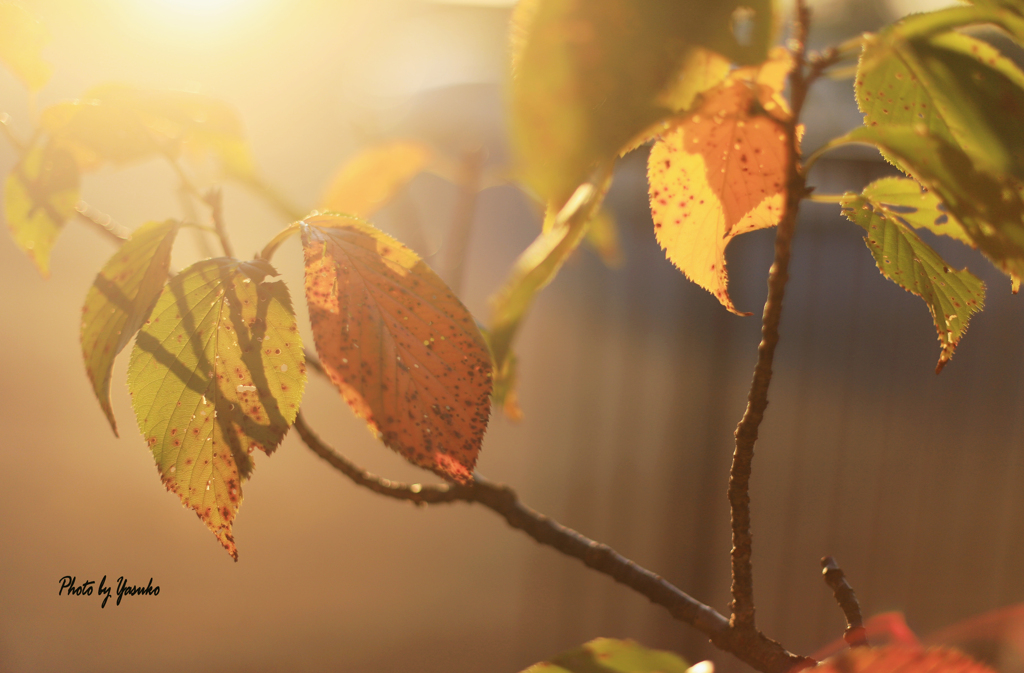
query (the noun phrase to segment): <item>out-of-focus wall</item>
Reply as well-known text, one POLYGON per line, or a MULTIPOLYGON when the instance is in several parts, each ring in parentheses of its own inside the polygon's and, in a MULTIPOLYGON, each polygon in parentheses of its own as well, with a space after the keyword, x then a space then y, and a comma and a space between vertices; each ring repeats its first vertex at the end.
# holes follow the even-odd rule
MULTIPOLYGON (((9 240, 0 243, 0 615, 0 671, 514 671, 598 635, 626 637, 737 668, 690 630, 631 592, 515 532, 486 509, 460 505, 418 509, 355 488, 290 436, 273 457, 259 459, 235 528, 241 559, 233 564, 208 531, 163 490, 134 422, 123 381, 126 357, 116 365, 112 399, 123 437, 113 438, 85 379, 77 339, 80 306, 92 277, 113 249, 92 230, 72 222, 55 248, 52 277, 44 282, 9 240), (63 576, 160 584, 162 593, 100 608, 97 600, 56 596, 63 576)), ((1015 570, 1024 538, 1022 430, 1024 319, 1007 282, 972 253, 941 247, 955 264, 968 264, 989 283, 988 303, 941 377, 932 373, 938 350, 924 303, 880 277, 856 228, 828 205, 807 204, 799 225, 774 384, 755 463, 753 498, 758 617, 766 633, 803 653, 841 635, 843 620, 820 579, 818 558, 835 554, 858 591, 866 614, 900 608, 921 633, 1024 597, 1024 578, 1015 570)), ((479 463, 481 474, 513 485, 526 503, 623 552, 721 611, 728 602, 728 517, 725 492, 733 429, 743 410, 759 334, 758 319, 734 317, 670 266, 654 240, 648 215, 642 151, 623 160, 608 200, 620 223, 626 265, 611 271, 586 250, 576 255, 538 301, 520 338, 522 424, 494 416, 479 463)), ((294 201, 311 208, 334 167, 365 143, 398 134, 426 139, 453 156, 482 143, 496 165, 506 160, 502 107, 507 9, 435 4, 257 1, 236 6, 237 27, 223 16, 183 23, 142 0, 26 3, 51 28, 56 76, 37 101, 38 108, 110 79, 146 86, 195 88, 227 100, 240 109, 264 174, 294 201)), ((540 229, 529 201, 511 187, 494 187, 480 194, 463 296, 482 321, 508 267, 540 229)), ((180 214, 172 171, 154 162, 86 177, 83 197, 127 227, 180 214)), ((378 473, 402 480, 431 480, 376 443, 327 384, 313 376, 304 403, 311 424, 337 449, 378 473)), ((431 264, 441 261, 457 188, 426 174, 377 218, 382 227, 416 244, 431 264)), ((730 248, 731 291, 738 307, 759 314, 771 252, 771 231, 740 237, 730 248)), ((239 255, 256 250, 285 223, 241 187, 226 186, 226 216, 239 255)), ((808 144, 858 123, 848 82, 825 85, 810 102, 808 144)), ((858 188, 887 169, 867 154, 822 163, 811 179, 823 193, 858 188)), ((880 5, 871 11, 837 8, 818 40, 831 42, 886 18, 880 5)), ((21 132, 28 110, 13 78, 0 72, 0 105, 21 132)), ((291 240, 274 259, 297 299, 302 290, 299 246, 291 240)), ((196 253, 186 233, 174 257, 179 269, 196 253)), ((15 155, 0 144, 0 170, 9 170, 15 155)))

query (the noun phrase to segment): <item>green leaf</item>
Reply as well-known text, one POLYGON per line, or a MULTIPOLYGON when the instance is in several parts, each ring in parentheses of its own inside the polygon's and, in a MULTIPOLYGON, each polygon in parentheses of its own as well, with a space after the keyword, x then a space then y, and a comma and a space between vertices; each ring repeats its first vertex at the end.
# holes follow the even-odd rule
POLYGON ((114 360, 148 318, 167 280, 171 251, 180 223, 172 219, 165 222, 151 222, 140 226, 103 267, 87 294, 83 307, 80 339, 87 373, 100 404, 115 434, 118 432, 110 401, 109 388, 114 360))
POLYGON ((881 126, 861 127, 829 143, 825 149, 848 143, 863 143, 876 146, 895 161, 938 198, 959 222, 970 239, 997 267, 1016 281, 1024 276, 1024 201, 1016 185, 977 168, 963 151, 937 137, 929 135, 926 128, 881 126))
POLYGON ((183 154, 200 162, 206 154, 215 157, 226 174, 248 178, 253 172, 253 160, 238 116, 227 103, 202 95, 180 91, 146 90, 118 84, 96 86, 78 101, 57 103, 44 110, 41 116, 41 127, 57 141, 73 152, 83 170, 95 169, 107 163, 125 164, 163 154, 175 157, 183 154))
POLYGON ((678 85, 673 79, 693 45, 706 47, 743 64, 764 60, 772 26, 772 4, 766 0, 667 2, 660 0, 539 0, 513 16, 520 23, 513 27, 512 135, 519 168, 525 182, 544 200, 559 209, 599 163, 615 158, 626 145, 648 127, 672 112, 660 94, 678 85), (733 13, 743 6, 753 11, 753 29, 745 46, 732 34, 733 13))
POLYGON ((649 649, 631 640, 622 640, 607 638, 597 638, 576 649, 565 652, 548 661, 531 666, 521 673, 684 673, 689 666, 677 655, 670 652, 649 649))
POLYGON ((64 225, 75 214, 79 196, 80 177, 76 163, 70 154, 50 142, 31 146, 8 176, 5 185, 5 216, 15 242, 30 257, 44 277, 49 277, 50 252, 64 225))
MULTIPOLYGON (((570 254, 576 249, 585 236, 589 222, 600 207, 611 181, 610 168, 600 179, 581 185, 566 205, 559 211, 549 206, 542 233, 518 258, 506 283, 492 299, 492 319, 488 329, 488 342, 494 362, 497 379, 495 385, 500 391, 508 391, 512 387, 503 377, 514 376, 515 368, 507 362, 512 355, 512 342, 537 293, 553 280, 570 254)), ((498 399, 496 403, 501 404, 504 400, 498 399)))
POLYGON ((491 359, 474 318, 438 276, 412 250, 363 221, 342 215, 320 215, 305 219, 300 227, 305 257, 306 295, 316 347, 323 367, 351 408, 383 442, 410 462, 461 483, 470 482, 489 418, 492 381, 491 359))
POLYGON ((929 246, 918 237, 911 227, 922 226, 930 229, 937 221, 941 227, 948 223, 948 215, 941 210, 937 198, 929 192, 921 190, 911 179, 884 178, 867 186, 860 195, 846 193, 841 202, 844 215, 867 231, 865 241, 883 275, 926 302, 937 330, 941 350, 936 372, 940 371, 951 358, 968 326, 971 316, 984 307, 985 285, 966 269, 955 271, 929 246), (910 195, 908 187, 912 187, 917 193, 910 195))
POLYGON ((41 58, 41 50, 49 40, 48 32, 36 19, 21 7, 12 3, 0 2, 0 60, 33 92, 37 91, 45 85, 52 73, 52 66, 41 58))
POLYGON ((1024 73, 1012 62, 987 43, 962 34, 948 33, 924 39, 905 40, 898 26, 888 30, 876 39, 868 41, 860 62, 855 87, 858 103, 865 116, 865 125, 889 124, 900 125, 924 124, 930 133, 963 149, 979 167, 997 173, 1011 172, 1019 178, 1024 177, 1024 126, 1017 122, 1024 114, 1024 73))
POLYGON ((128 384, 140 429, 153 454, 163 483, 212 530, 225 549, 237 560, 237 551, 231 530, 242 496, 241 482, 252 473, 251 454, 256 448, 270 454, 280 442, 297 415, 306 379, 304 355, 289 295, 283 282, 265 280, 276 273, 267 261, 241 262, 225 257, 197 262, 174 277, 164 288, 150 316, 139 333, 129 363, 128 384))

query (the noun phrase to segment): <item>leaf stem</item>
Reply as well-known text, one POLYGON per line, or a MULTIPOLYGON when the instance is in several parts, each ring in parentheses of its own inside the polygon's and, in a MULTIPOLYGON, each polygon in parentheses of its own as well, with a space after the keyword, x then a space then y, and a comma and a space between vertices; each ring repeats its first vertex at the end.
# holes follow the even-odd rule
POLYGON ((77 217, 86 223, 91 225, 119 246, 130 237, 130 231, 126 228, 118 224, 108 215, 97 211, 84 201, 79 201, 75 208, 77 217))
POLYGON ((692 626, 708 636, 719 649, 731 653, 763 673, 783 673, 813 662, 788 652, 775 642, 763 637, 753 639, 730 628, 728 620, 712 608, 698 601, 657 575, 623 556, 608 546, 593 540, 524 505, 511 488, 492 482, 477 474, 470 485, 445 484, 426 485, 395 482, 370 473, 355 465, 328 446, 308 427, 300 411, 294 425, 304 443, 319 456, 355 483, 378 494, 420 505, 461 502, 481 504, 502 516, 511 527, 521 530, 538 542, 579 560, 589 567, 629 587, 667 610, 676 619, 692 626))
POLYGON ((202 198, 210 209, 215 233, 217 236, 225 256, 234 258, 233 248, 228 237, 223 217, 223 198, 222 191, 218 188, 209 190, 202 198))
POLYGON ((270 261, 277 249, 284 241, 298 233, 299 233, 300 223, 297 222, 289 225, 280 231, 270 240, 259 254, 259 258, 270 261))
POLYGON ((807 200, 813 202, 836 204, 841 202, 845 195, 839 194, 821 194, 813 193, 804 198, 807 200))
POLYGON ((9 124, 10 116, 4 112, 0 112, 0 128, 8 141, 17 152, 20 155, 24 154, 26 147, 25 143, 15 136, 9 124))

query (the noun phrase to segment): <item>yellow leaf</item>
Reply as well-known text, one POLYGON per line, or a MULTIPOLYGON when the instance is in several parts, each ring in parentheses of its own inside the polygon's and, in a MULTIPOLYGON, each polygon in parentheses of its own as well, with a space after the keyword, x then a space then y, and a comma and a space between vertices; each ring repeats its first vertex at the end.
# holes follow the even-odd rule
POLYGON ((333 177, 320 202, 320 209, 339 212, 365 218, 383 206, 391 199, 414 177, 426 168, 432 158, 432 150, 421 143, 410 141, 395 141, 367 149, 343 165, 333 177))
POLYGON ((652 148, 648 166, 650 204, 657 238, 669 258, 690 279, 716 296, 728 310, 741 315, 728 296, 725 249, 731 239, 740 234, 777 225, 783 209, 789 149, 783 124, 757 109, 759 99, 772 100, 773 90, 761 84, 730 80, 705 96, 702 104, 664 135, 652 148))

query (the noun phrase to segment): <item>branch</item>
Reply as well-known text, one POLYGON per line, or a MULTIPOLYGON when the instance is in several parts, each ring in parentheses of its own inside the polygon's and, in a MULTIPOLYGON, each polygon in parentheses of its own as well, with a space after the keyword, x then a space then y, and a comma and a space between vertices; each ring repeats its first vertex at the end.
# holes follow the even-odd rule
POLYGON ((809 82, 804 73, 806 38, 810 12, 802 0, 798 0, 794 36, 791 41, 795 65, 790 75, 792 119, 784 126, 790 151, 787 169, 787 185, 785 206, 776 233, 774 259, 768 278, 768 293, 762 319, 762 340, 758 347, 758 356, 748 396, 748 405, 735 433, 736 443, 730 473, 728 496, 730 502, 732 535, 731 568, 732 577, 731 624, 741 630, 757 634, 753 593, 752 548, 749 485, 754 449, 766 407, 783 301, 787 281, 791 247, 800 202, 806 195, 806 182, 800 167, 797 125, 809 82))
POLYGON ((224 255, 228 257, 234 257, 233 249, 228 237, 223 218, 223 204, 222 191, 218 188, 209 190, 202 198, 210 210, 214 228, 222 248, 224 255))
POLYGON ((832 590, 835 598, 847 619, 847 627, 844 633, 844 640, 852 647, 867 647, 868 643, 859 604, 854 591, 845 578, 845 575, 832 556, 828 556, 821 559, 823 579, 832 590))
POLYGON ((91 225, 116 244, 120 245, 130 237, 130 231, 126 228, 118 224, 108 215, 97 211, 84 201, 80 201, 75 205, 76 216, 85 222, 91 225))
POLYGON ((293 424, 305 444, 333 467, 359 485, 379 494, 420 505, 461 502, 481 504, 502 516, 511 527, 521 530, 538 542, 580 560, 589 567, 625 585, 666 609, 676 619, 692 626, 706 635, 719 649, 732 654, 763 673, 785 673, 797 667, 812 665, 813 661, 788 653, 779 644, 759 634, 755 637, 731 628, 727 619, 712 608, 696 600, 659 576, 629 560, 605 544, 599 543, 522 504, 513 490, 476 475, 471 485, 444 484, 428 485, 399 483, 372 474, 355 465, 322 442, 309 427, 300 413, 293 424))

